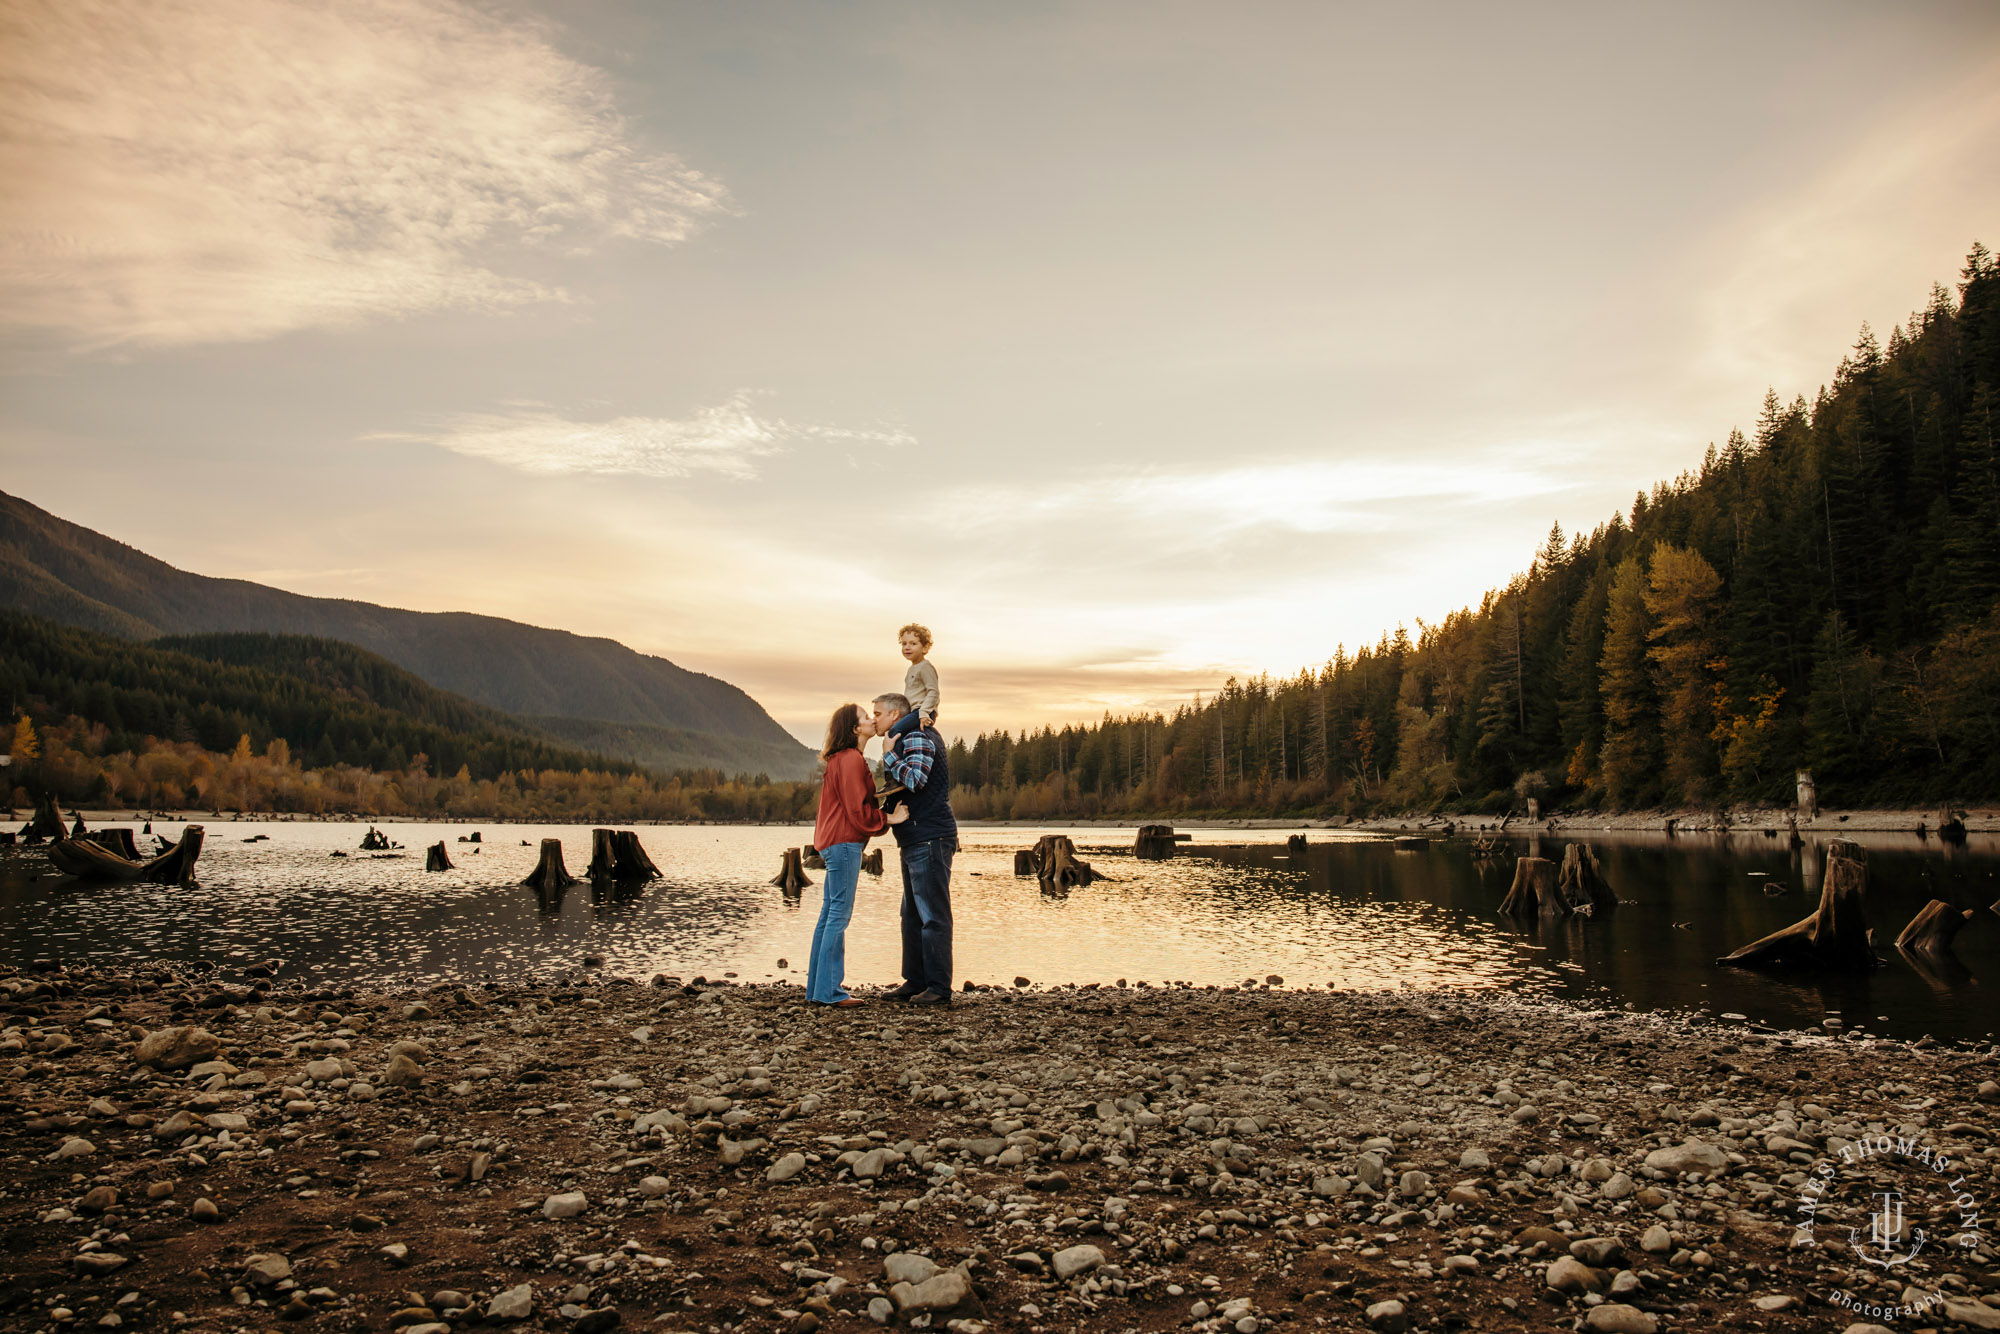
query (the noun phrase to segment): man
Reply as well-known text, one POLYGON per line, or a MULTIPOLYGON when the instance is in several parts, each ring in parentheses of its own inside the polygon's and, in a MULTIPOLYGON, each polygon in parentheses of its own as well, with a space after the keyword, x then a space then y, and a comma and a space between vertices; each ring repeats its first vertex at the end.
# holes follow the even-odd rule
POLYGON ((949 884, 958 827, 949 800, 949 774, 945 746, 935 729, 924 725, 905 695, 890 693, 871 701, 875 729, 886 740, 882 764, 885 779, 908 789, 909 818, 893 827, 900 853, 904 891, 901 906, 904 984, 884 995, 884 1000, 947 1006, 951 1003, 952 929, 949 884))

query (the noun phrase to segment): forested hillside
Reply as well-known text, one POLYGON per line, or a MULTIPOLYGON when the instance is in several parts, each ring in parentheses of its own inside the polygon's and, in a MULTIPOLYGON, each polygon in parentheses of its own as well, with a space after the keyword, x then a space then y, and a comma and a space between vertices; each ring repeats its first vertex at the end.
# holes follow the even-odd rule
POLYGON ((2000 264, 1975 245, 1954 292, 1942 287, 1883 343, 1865 325, 1851 353, 1812 399, 1768 393, 1750 431, 1732 430, 1695 471, 1658 485, 1585 536, 1552 531, 1525 571, 1472 607, 1285 679, 1232 680, 1213 698, 1167 716, 1108 718, 1096 726, 983 737, 953 753, 959 813, 975 817, 1221 812, 1268 814, 1396 809, 1502 810, 1529 794, 1568 808, 1790 799, 1798 767, 1812 769, 1824 801, 1851 805, 2000 798, 2000 357, 2000 264))

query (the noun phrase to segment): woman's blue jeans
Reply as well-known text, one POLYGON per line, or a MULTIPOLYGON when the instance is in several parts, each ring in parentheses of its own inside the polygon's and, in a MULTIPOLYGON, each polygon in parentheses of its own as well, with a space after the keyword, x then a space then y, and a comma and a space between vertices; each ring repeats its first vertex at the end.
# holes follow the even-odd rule
POLYGON ((851 919, 864 846, 858 842, 847 842, 818 850, 826 868, 821 909, 812 937, 807 978, 807 1000, 830 1004, 849 997, 844 988, 844 933, 851 919))

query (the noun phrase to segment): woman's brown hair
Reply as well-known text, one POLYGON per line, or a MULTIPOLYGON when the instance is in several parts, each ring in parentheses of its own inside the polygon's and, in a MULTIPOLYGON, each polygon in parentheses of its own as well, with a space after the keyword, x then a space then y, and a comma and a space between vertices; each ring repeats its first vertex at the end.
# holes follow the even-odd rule
POLYGON ((833 712, 821 754, 822 761, 828 760, 839 751, 860 748, 858 733, 861 712, 859 704, 849 703, 840 706, 833 712))

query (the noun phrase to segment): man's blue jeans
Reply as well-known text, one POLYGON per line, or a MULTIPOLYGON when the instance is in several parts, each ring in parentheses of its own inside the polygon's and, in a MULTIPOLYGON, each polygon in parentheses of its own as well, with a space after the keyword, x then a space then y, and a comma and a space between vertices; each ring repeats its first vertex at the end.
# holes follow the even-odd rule
POLYGON ((848 842, 818 850, 826 868, 821 909, 811 942, 806 990, 809 1002, 832 1003, 848 997, 844 984, 844 934, 851 918, 862 857, 862 843, 848 842))
POLYGON ((907 844, 900 849, 904 891, 901 906, 902 968, 906 986, 950 996, 952 985, 952 920, 949 891, 954 838, 907 844))

